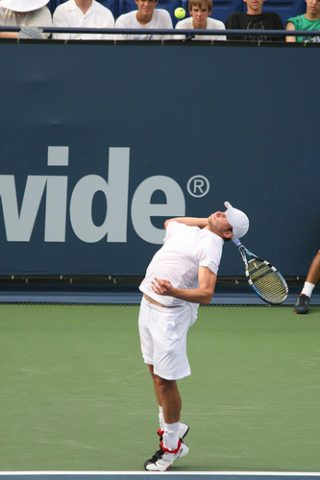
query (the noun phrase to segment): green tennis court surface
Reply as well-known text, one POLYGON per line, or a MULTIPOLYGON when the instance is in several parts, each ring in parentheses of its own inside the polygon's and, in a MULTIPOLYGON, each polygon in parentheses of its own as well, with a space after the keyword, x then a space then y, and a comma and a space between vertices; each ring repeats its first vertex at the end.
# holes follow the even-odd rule
MULTIPOLYGON (((157 410, 148 373, 140 357, 137 329, 138 306, 10 305, 0 305, 0 471, 143 471, 143 462, 157 450, 157 410)), ((296 316, 290 307, 201 307, 199 317, 189 336, 189 354, 193 375, 179 383, 183 398, 183 420, 192 426, 187 438, 190 454, 176 463, 171 472, 183 473, 214 471, 320 472, 319 440, 320 410, 320 307, 313 307, 307 316, 296 316)))

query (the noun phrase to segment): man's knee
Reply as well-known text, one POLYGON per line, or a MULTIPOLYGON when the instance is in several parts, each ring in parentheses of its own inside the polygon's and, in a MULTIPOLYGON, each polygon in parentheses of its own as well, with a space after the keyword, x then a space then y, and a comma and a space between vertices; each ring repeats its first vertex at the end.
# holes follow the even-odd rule
POLYGON ((161 377, 153 373, 153 378, 155 383, 157 387, 161 393, 165 393, 172 390, 176 388, 176 381, 174 380, 168 380, 161 377))
POLYGON ((157 390, 160 394, 164 394, 166 393, 177 389, 177 385, 176 380, 169 380, 162 377, 154 373, 154 370, 153 365, 148 365, 149 371, 151 375, 157 390))

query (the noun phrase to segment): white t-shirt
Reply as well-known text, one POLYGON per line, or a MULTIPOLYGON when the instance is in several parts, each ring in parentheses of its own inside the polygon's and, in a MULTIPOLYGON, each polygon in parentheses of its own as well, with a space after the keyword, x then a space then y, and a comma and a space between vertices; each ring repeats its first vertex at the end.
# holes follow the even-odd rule
MULTIPOLYGON (((146 24, 139 23, 136 17, 137 10, 129 12, 125 14, 119 16, 115 23, 115 28, 132 29, 132 28, 139 29, 173 29, 172 21, 170 15, 166 10, 160 9, 155 9, 151 21, 146 24)), ((146 33, 147 34, 118 34, 113 37, 117 40, 155 40, 170 39, 173 37, 170 35, 154 35, 146 33)))
MULTIPOLYGON (((207 29, 214 30, 225 30, 225 26, 223 22, 214 18, 208 17, 207 22, 207 29)), ((193 24, 193 18, 189 17, 180 21, 176 24, 176 29, 190 29, 190 30, 194 29, 193 24)), ((226 35, 195 35, 195 40, 226 40, 226 35)), ((175 35, 174 38, 177 39, 184 39, 186 35, 175 35)))
MULTIPOLYGON (((114 18, 112 12, 101 4, 94 0, 85 14, 82 11, 76 4, 75 0, 69 0, 58 6, 54 12, 53 17, 53 26, 60 27, 68 27, 73 28, 77 27, 82 28, 114 28, 114 18)), ((94 40, 111 39, 114 37, 110 34, 103 34, 65 33, 55 33, 53 36, 54 39, 81 40, 94 40)))
POLYGON ((196 227, 191 227, 174 221, 169 223, 165 237, 164 244, 156 253, 153 257, 147 269, 145 277, 139 287, 141 291, 162 304, 168 306, 179 305, 185 301, 169 296, 164 296, 156 294, 151 287, 151 282, 155 277, 168 280, 177 288, 195 288, 197 284, 199 266, 208 267, 213 273, 217 274, 222 253, 223 243, 223 239, 209 230, 196 227))
POLYGON ((0 25, 7 26, 18 26, 47 27, 52 27, 52 18, 51 14, 49 10, 46 6, 36 10, 29 12, 15 12, 11 10, 1 7, 1 1, 0 4, 0 25))

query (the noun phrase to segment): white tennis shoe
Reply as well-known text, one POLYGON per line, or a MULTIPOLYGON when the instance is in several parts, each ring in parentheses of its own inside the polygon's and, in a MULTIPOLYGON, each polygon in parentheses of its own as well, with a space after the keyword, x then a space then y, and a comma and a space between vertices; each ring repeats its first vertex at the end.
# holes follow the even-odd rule
POLYGON ((188 433, 190 428, 189 425, 182 423, 180 423, 179 428, 179 438, 183 440, 188 433))
POLYGON ((183 441, 179 440, 177 449, 173 450, 166 449, 160 441, 160 450, 156 451, 154 455, 144 463, 144 468, 148 471, 160 471, 160 472, 168 470, 175 461, 185 456, 189 453, 189 448, 183 441))

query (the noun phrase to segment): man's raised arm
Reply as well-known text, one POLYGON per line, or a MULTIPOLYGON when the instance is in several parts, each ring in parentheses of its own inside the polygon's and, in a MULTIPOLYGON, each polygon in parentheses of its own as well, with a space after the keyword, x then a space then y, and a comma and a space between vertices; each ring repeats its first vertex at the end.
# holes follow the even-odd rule
POLYGON ((205 228, 208 224, 208 218, 188 217, 177 217, 170 219, 166 220, 164 224, 164 228, 167 229, 169 223, 173 221, 184 224, 188 226, 196 226, 200 228, 205 228))

